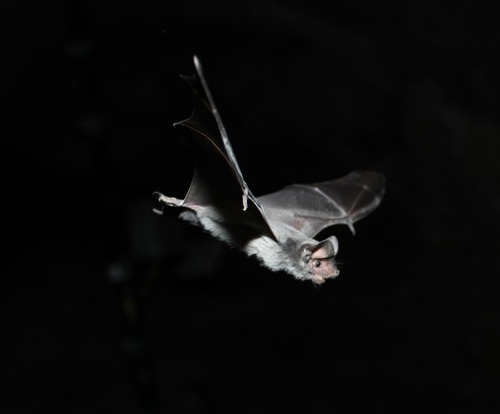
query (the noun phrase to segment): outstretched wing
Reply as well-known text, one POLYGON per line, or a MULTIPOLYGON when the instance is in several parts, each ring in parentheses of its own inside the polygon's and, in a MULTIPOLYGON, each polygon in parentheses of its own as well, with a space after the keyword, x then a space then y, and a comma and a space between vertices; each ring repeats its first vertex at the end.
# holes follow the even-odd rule
POLYGON ((307 185, 298 184, 290 185, 277 192, 259 197, 258 200, 265 212, 266 216, 270 221, 285 224, 294 228, 309 237, 313 237, 327 227, 338 224, 347 224, 354 233, 353 224, 373 211, 381 202, 385 189, 385 179, 383 175, 376 172, 356 170, 345 176, 335 180, 307 185))
POLYGON ((200 61, 194 55, 194 63, 196 70, 196 74, 192 76, 182 76, 190 88, 194 109, 189 119, 173 124, 185 127, 194 132, 191 140, 197 153, 197 161, 196 170, 189 189, 183 202, 183 206, 215 207, 224 217, 227 222, 250 226, 262 231, 266 235, 275 239, 274 235, 255 196, 250 191, 244 179, 234 154, 225 129, 209 89, 203 73, 200 61))

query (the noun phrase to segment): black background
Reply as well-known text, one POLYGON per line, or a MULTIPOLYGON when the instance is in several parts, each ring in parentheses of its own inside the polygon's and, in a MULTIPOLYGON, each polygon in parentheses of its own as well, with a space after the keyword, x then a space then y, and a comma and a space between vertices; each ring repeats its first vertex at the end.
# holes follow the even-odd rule
POLYGON ((5 413, 57 412, 186 413, 326 413, 361 409, 410 413, 449 408, 456 412, 491 412, 498 406, 500 379, 499 237, 500 185, 500 101, 499 66, 500 30, 495 9, 486 1, 245 1, 56 1, 3 3, 2 9, 2 210, 3 260, 0 290, 0 412, 5 413), (295 181, 304 183, 336 178, 356 168, 380 170, 387 175, 387 195, 377 212, 358 224, 355 238, 344 228, 334 229, 340 241, 341 277, 318 288, 284 274, 275 274, 170 216, 154 216, 153 190, 182 198, 189 184, 194 162, 171 123, 188 117, 192 105, 178 73, 192 74, 192 54, 200 57, 247 182, 255 194, 269 193, 295 181))

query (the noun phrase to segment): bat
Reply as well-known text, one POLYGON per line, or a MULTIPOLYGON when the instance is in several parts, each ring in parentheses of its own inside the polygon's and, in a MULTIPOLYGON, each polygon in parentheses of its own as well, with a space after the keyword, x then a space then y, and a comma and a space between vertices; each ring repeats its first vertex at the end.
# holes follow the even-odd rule
POLYGON ((165 206, 178 209, 179 218, 200 227, 216 238, 258 259, 261 264, 273 271, 285 271, 300 280, 309 280, 316 284, 322 284, 326 279, 334 278, 339 275, 336 259, 339 247, 337 238, 333 235, 319 242, 314 237, 328 227, 340 224, 348 225, 354 235, 353 224, 370 213, 381 203, 385 190, 385 177, 378 172, 356 170, 338 179, 310 184, 292 184, 279 191, 258 197, 253 195, 243 177, 224 126, 206 81, 199 59, 194 55, 195 75, 181 77, 188 84, 194 107, 190 117, 173 125, 190 129, 190 141, 196 154, 196 166, 190 186, 184 199, 166 196, 158 192, 154 193, 162 208, 153 210, 161 215, 165 206))

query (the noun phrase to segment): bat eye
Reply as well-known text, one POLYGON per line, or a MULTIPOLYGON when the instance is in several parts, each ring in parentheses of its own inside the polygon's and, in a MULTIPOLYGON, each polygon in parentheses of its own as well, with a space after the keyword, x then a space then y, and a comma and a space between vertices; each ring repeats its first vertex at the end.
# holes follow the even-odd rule
POLYGON ((314 262, 314 266, 317 268, 319 268, 321 265, 321 261, 317 260, 314 262))

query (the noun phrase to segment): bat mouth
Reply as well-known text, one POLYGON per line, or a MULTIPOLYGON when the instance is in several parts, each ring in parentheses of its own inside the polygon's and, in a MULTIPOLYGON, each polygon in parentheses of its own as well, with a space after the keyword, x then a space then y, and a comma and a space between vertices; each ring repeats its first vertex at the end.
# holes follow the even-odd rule
POLYGON ((319 273, 311 273, 310 275, 310 279, 314 284, 318 285, 322 284, 328 279, 336 278, 339 274, 339 270, 337 268, 334 264, 330 262, 329 264, 330 266, 327 265, 327 269, 322 269, 327 271, 319 273))

